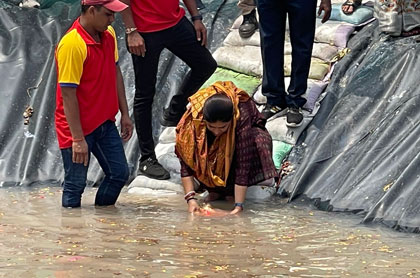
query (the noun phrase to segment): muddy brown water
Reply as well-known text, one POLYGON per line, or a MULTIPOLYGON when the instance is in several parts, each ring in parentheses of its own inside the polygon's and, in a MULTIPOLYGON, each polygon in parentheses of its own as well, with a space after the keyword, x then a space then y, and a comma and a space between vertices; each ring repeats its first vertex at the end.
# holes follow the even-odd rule
POLYGON ((287 204, 284 199, 277 198, 261 203, 247 203, 246 211, 239 216, 218 218, 194 217, 188 213, 181 195, 153 196, 137 196, 123 191, 115 207, 96 208, 92 205, 96 189, 88 188, 84 195, 81 209, 64 209, 60 207, 61 197, 61 187, 38 187, 29 189, 15 188, 0 188, 0 277, 57 278, 84 277, 248 277, 420 277, 420 235, 400 233, 380 226, 367 226, 359 224, 360 216, 319 211, 298 203, 287 204))

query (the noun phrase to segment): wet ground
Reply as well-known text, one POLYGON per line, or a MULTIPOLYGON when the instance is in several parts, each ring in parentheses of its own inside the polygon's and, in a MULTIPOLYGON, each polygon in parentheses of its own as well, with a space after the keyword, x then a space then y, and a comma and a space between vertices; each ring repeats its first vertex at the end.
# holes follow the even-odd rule
POLYGON ((242 215, 222 218, 194 217, 188 214, 181 195, 155 196, 143 197, 123 192, 115 208, 96 208, 92 205, 96 189, 88 188, 85 194, 82 209, 64 209, 60 206, 61 191, 60 187, 39 187, 30 189, 18 188, 0 188, 0 277, 57 277, 61 278, 80 277, 282 277, 420 277, 420 235, 399 233, 383 227, 359 225, 360 217, 355 215, 322 212, 298 203, 287 204, 284 199, 276 198, 266 203, 247 203, 246 210, 242 215))

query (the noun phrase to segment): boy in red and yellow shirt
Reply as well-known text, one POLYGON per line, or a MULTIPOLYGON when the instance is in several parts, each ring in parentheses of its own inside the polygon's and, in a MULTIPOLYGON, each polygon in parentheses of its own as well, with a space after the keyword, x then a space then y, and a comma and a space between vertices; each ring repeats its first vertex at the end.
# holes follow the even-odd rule
POLYGON ((63 186, 62 206, 67 207, 79 207, 81 203, 81 197, 86 184, 90 153, 94 154, 105 173, 105 177, 98 190, 95 201, 95 205, 114 205, 122 188, 128 179, 129 173, 121 138, 115 125, 115 117, 119 110, 121 114, 121 120, 122 140, 127 141, 131 136, 133 127, 128 114, 128 109, 121 72, 118 65, 118 53, 115 32, 110 25, 114 20, 114 13, 126 9, 126 5, 117 0, 82 0, 82 14, 63 37, 56 48, 56 59, 58 82, 57 86, 55 120, 58 141, 62 154, 65 174, 63 186))

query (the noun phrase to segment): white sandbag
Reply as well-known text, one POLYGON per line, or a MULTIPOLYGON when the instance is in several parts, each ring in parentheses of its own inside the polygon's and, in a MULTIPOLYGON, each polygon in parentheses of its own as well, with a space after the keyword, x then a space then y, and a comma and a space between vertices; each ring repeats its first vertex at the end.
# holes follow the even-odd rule
POLYGON ((176 130, 175 132, 176 127, 168 127, 164 129, 159 137, 159 141, 157 142, 165 144, 168 143, 174 143, 176 139, 176 130))
POLYGON ((262 76, 262 65, 261 52, 259 47, 253 46, 222 46, 215 51, 213 55, 219 66, 233 70, 237 72, 259 77, 262 76))
POLYGON ((265 104, 267 103, 267 99, 262 93, 262 86, 259 86, 257 90, 253 96, 252 98, 253 98, 255 102, 259 105, 265 104))
MULTIPOLYGON (((319 95, 317 100, 316 101, 312 111, 310 111, 310 116, 315 116, 320 108, 321 106, 321 101, 323 100, 327 93, 326 90, 322 90, 324 91, 319 95)), ((327 83, 326 83, 327 85, 329 84, 327 83)))
MULTIPOLYGON (((342 5, 344 2, 340 4, 333 4, 332 7, 330 16, 329 21, 336 21, 345 22, 357 26, 363 26, 374 20, 374 8, 366 5, 362 5, 358 7, 350 14, 345 14, 342 10, 342 5)), ((325 15, 322 12, 317 18, 321 18, 325 15)), ((389 9, 389 5, 386 5, 386 8, 389 9)))
POLYGON ((275 180, 274 178, 270 178, 270 179, 265 180, 257 184, 259 186, 266 186, 271 187, 277 185, 275 184, 275 180))
MULTIPOLYGON (((314 42, 313 47, 312 53, 312 57, 321 59, 322 60, 329 63, 340 50, 340 48, 336 47, 336 46, 324 43, 322 43, 314 42)), ((284 54, 287 55, 291 55, 292 53, 292 47, 290 42, 285 42, 284 50, 284 54)))
POLYGON ((181 168, 180 164, 179 159, 174 152, 168 152, 158 157, 158 160, 161 165, 167 170, 169 171, 172 176, 173 173, 180 174, 180 168, 181 168))
POLYGON ((129 195, 130 194, 145 196, 155 197, 170 196, 179 194, 176 191, 159 189, 159 190, 147 188, 139 187, 133 187, 128 190, 129 195))
POLYGON ((252 186, 248 187, 246 195, 246 200, 265 200, 271 198, 276 192, 276 188, 272 186, 271 187, 267 186, 254 185, 256 186, 252 186))
POLYGON ((168 143, 166 144, 158 143, 155 148, 155 153, 158 160, 164 155, 168 153, 174 153, 175 151, 175 143, 168 143))
POLYGON ((315 107, 316 103, 318 100, 321 94, 325 89, 328 83, 327 82, 317 81, 314 82, 308 81, 308 86, 307 90, 303 96, 307 101, 306 102, 303 108, 307 109, 308 111, 312 112, 312 115, 314 115, 315 107))
POLYGON ((171 174, 171 179, 167 180, 158 180, 149 178, 145 176, 140 175, 138 176, 132 181, 128 187, 129 192, 133 188, 146 188, 158 190, 166 190, 178 192, 182 193, 184 192, 183 187, 181 183, 181 180, 180 175, 171 174))
POLYGON ((339 53, 340 49, 339 47, 332 45, 324 43, 315 42, 313 45, 312 56, 313 57, 318 58, 324 61, 329 62, 339 53))
POLYGON ((234 29, 228 34, 224 41, 224 45, 229 46, 247 46, 245 45, 251 46, 255 46, 260 47, 260 35, 258 31, 255 32, 251 37, 247 38, 242 38, 240 37, 238 29, 234 29))
MULTIPOLYGON (((310 70, 308 78, 318 80, 323 80, 328 73, 330 69, 330 64, 318 58, 312 57, 311 60, 310 70)), ((291 67, 292 63, 292 59, 291 55, 285 55, 284 58, 284 75, 286 76, 290 76, 291 74, 292 69, 291 67)))
POLYGON ((353 33, 355 29, 354 25, 342 22, 337 22, 329 21, 325 23, 321 24, 319 20, 317 20, 317 25, 315 33, 315 41, 318 42, 330 44, 334 45, 338 47, 346 47, 349 37, 353 33))
POLYGON ((283 116, 275 118, 269 118, 266 124, 266 127, 271 136, 273 140, 282 141, 289 144, 294 145, 296 144, 297 140, 303 131, 312 120, 314 118, 311 116, 309 116, 309 112, 303 110, 304 118, 301 126, 293 128, 286 126, 286 116, 283 116))
MULTIPOLYGON (((171 195, 171 192, 175 193, 179 193, 183 194, 184 191, 179 174, 178 176, 171 176, 171 180, 161 180, 151 179, 145 176, 137 176, 131 183, 128 187, 128 193, 132 194, 145 195, 171 195)), ((262 200, 267 199, 274 195, 276 191, 276 188, 272 186, 258 185, 248 187, 246 198, 248 200, 262 200)))
MULTIPOLYGON (((253 96, 253 98, 256 102, 258 105, 265 104, 267 103, 267 99, 262 93, 262 85, 260 85, 257 90, 253 96)), ((286 91, 290 83, 290 77, 285 77, 284 80, 286 91)))
POLYGON ((23 0, 19 5, 19 7, 28 8, 40 8, 40 3, 38 1, 32 0, 23 0))
MULTIPOLYGON (((238 30, 232 30, 225 39, 224 44, 226 46, 256 46, 260 47, 260 36, 259 32, 254 33, 252 37, 245 39, 241 38, 239 34, 238 30)), ((314 42, 313 47, 312 53, 312 57, 318 58, 324 61, 330 61, 341 49, 335 46, 325 43, 320 43, 314 42)), ((286 41, 284 47, 284 55, 292 55, 292 46, 290 42, 286 41)))

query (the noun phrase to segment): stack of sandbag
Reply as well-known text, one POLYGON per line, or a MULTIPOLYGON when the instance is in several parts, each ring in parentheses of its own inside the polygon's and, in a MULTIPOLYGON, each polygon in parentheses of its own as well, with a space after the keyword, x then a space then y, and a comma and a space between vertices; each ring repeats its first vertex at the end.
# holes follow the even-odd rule
MULTIPOLYGON (((285 125, 286 121, 285 116, 269 119, 266 126, 273 138, 273 158, 276 166, 280 169, 282 162, 296 143, 300 135, 310 122, 320 107, 320 102, 324 96, 323 94, 333 70, 333 65, 347 53, 347 42, 356 29, 374 20, 372 7, 364 5, 360 7, 351 15, 345 15, 341 9, 342 1, 334 0, 330 20, 322 25, 320 17, 317 19, 314 46, 313 47, 311 65, 308 82, 308 87, 305 96, 307 102, 304 107, 304 122, 299 128, 289 128, 285 125)), ((222 46, 215 51, 214 56, 220 67, 258 78, 262 77, 262 65, 260 45, 260 35, 258 31, 252 37, 244 39, 240 37, 238 29, 242 21, 241 15, 234 23, 222 46)), ((291 64, 291 47, 288 28, 286 28, 285 59, 284 57, 285 84, 287 89, 290 82, 291 64)), ((255 91, 250 92, 257 104, 262 105, 266 103, 266 99, 261 92, 261 86, 255 91)))

